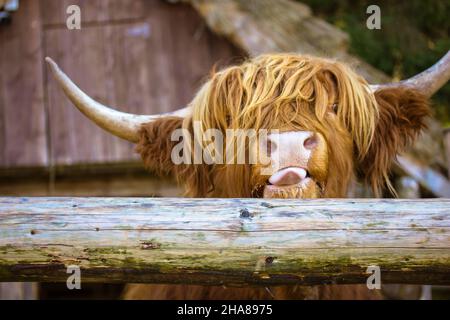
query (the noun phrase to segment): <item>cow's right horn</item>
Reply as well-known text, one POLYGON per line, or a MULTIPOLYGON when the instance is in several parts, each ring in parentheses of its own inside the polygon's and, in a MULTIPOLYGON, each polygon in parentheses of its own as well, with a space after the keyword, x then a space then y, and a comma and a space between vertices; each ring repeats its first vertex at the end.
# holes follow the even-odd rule
POLYGON ((69 77, 65 74, 51 58, 46 57, 46 61, 49 65, 56 79, 69 99, 82 113, 99 126, 105 130, 121 138, 135 143, 138 142, 138 131, 142 124, 147 123, 164 116, 175 116, 184 117, 188 115, 189 109, 185 108, 169 113, 154 115, 137 115, 118 111, 104 105, 92 99, 73 83, 69 77))
POLYGON ((389 88, 401 87, 414 89, 420 92, 426 96, 426 97, 430 97, 434 94, 449 81, 450 77, 450 51, 448 51, 439 61, 432 66, 426 70, 411 78, 398 82, 374 85, 370 86, 371 90, 375 91, 380 89, 389 88))

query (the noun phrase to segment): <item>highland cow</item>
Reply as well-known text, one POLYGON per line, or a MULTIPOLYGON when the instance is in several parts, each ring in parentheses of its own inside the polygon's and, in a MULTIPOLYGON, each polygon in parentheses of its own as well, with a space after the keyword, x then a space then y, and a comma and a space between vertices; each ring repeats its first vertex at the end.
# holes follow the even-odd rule
MULTIPOLYGON (((186 196, 193 197, 335 198, 345 197, 351 184, 359 178, 364 179, 378 197, 385 188, 392 189, 389 179, 389 169, 397 154, 410 144, 425 127, 425 120, 430 114, 428 98, 450 79, 450 51, 438 64, 414 78, 397 83, 371 86, 346 65, 332 60, 295 54, 268 54, 253 58, 239 65, 226 68, 211 75, 186 108, 169 114, 150 116, 127 114, 113 110, 94 101, 73 84, 51 59, 46 59, 64 91, 77 108, 101 127, 115 135, 135 143, 147 169, 162 175, 174 175, 185 188, 186 196), (218 150, 211 151, 210 144, 194 133, 195 123, 201 124, 196 130, 205 135, 209 130, 224 133, 228 130, 266 130, 275 132, 265 136, 264 141, 258 141, 256 149, 261 148, 267 151, 268 163, 252 163, 220 162, 197 163, 193 161, 175 164, 173 151, 181 140, 173 138, 173 131, 183 130, 182 141, 186 147, 182 152, 187 160, 193 160, 185 153, 199 145, 210 160, 216 158, 218 150)), ((125 298, 172 299, 243 299, 278 298, 292 299, 303 298, 378 298, 379 294, 371 292, 364 286, 338 286, 334 285, 315 287, 238 288, 208 287, 189 285, 129 285, 125 298)), ((257 150, 247 142, 234 148, 245 151, 247 160, 257 150)))

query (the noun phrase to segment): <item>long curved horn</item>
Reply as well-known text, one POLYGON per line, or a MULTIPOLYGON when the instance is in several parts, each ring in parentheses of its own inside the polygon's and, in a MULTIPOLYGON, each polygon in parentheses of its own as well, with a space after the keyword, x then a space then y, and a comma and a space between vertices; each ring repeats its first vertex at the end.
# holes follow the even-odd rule
POLYGON ((426 70, 415 76, 406 80, 394 83, 390 83, 377 85, 371 85, 370 87, 372 91, 384 88, 401 87, 410 87, 419 91, 425 95, 425 96, 430 97, 449 81, 450 77, 450 49, 438 62, 426 70))
POLYGON ((135 143, 138 142, 138 131, 141 125, 155 120, 164 116, 176 116, 183 117, 187 116, 189 112, 189 108, 184 108, 173 112, 156 115, 137 115, 118 111, 104 105, 92 99, 73 83, 69 77, 65 74, 51 58, 47 57, 45 59, 49 65, 56 79, 71 102, 86 116, 103 129, 121 138, 135 143))

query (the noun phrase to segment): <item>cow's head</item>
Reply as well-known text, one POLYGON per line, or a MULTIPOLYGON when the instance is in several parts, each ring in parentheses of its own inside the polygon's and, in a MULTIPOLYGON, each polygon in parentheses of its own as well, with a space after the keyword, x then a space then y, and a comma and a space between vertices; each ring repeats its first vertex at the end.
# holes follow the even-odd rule
POLYGON ((51 59, 47 59, 58 81, 69 98, 82 112, 101 127, 120 137, 136 143, 147 167, 158 172, 173 174, 187 186, 187 194, 193 196, 307 198, 345 196, 349 184, 356 175, 362 175, 377 194, 389 183, 388 176, 389 168, 397 153, 410 143, 425 126, 425 118, 430 114, 427 99, 450 79, 450 51, 434 66, 414 78, 397 83, 371 86, 345 65, 331 60, 292 54, 274 54, 259 56, 238 66, 229 67, 212 75, 187 107, 173 113, 153 116, 125 114, 103 106, 86 95, 63 73, 51 59), (200 159, 194 160, 197 145, 201 151, 200 159), (181 156, 186 161, 179 163, 173 156, 181 156), (244 135, 243 144, 238 143, 239 133, 244 135), (184 140, 183 148, 179 149, 181 136, 184 140), (243 162, 238 160, 241 151, 244 155, 243 162), (174 134, 178 129, 182 134, 174 134), (251 140, 255 132, 255 140, 251 140))

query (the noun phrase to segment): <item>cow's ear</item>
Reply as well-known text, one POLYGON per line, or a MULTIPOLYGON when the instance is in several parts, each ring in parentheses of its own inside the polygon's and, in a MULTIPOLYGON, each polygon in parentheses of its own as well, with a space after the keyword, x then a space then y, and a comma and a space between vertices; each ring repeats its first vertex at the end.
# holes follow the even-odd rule
POLYGON ((183 118, 175 117, 164 117, 148 123, 143 124, 139 132, 139 140, 135 151, 140 154, 144 164, 145 168, 160 175, 167 175, 175 173, 175 165, 171 158, 171 154, 174 147, 178 142, 176 141, 171 141, 172 131, 182 128, 183 118))
POLYGON ((398 153, 415 140, 418 135, 426 126, 426 119, 431 113, 428 99, 425 96, 414 90, 402 88, 387 88, 379 90, 374 93, 379 109, 379 114, 373 138, 368 151, 364 156, 361 162, 360 171, 377 196, 380 196, 382 188, 386 187, 392 188, 389 182, 389 171, 393 161, 398 153))
MULTIPOLYGON (((179 129, 183 129, 183 118, 167 116, 143 125, 139 132, 139 141, 135 150, 141 155, 145 168, 159 175, 169 175, 174 176, 180 185, 185 185, 185 196, 196 197, 204 196, 211 192, 214 187, 211 180, 211 166, 204 164, 191 164, 194 160, 190 157, 190 162, 186 163, 182 162, 177 165, 179 159, 175 161, 172 158, 172 153, 180 143, 184 146, 183 142, 184 134, 181 139, 179 134, 175 134, 175 141, 172 141, 172 135, 175 130, 179 129)), ((188 130, 188 136, 189 140, 193 136, 192 130, 188 130)), ((180 156, 184 157, 183 153, 185 150, 183 146, 180 156)))

